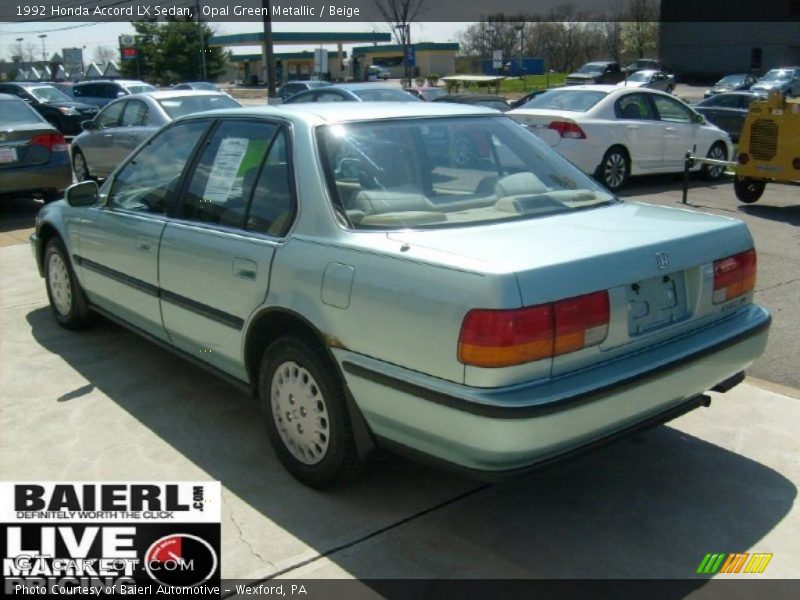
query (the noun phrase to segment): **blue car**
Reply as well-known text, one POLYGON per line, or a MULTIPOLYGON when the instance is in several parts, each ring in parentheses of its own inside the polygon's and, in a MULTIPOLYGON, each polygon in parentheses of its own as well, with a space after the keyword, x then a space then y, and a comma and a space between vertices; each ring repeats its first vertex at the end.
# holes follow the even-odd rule
POLYGON ((321 489, 351 479, 376 447, 425 458, 486 480, 510 477, 708 405, 707 391, 725 392, 743 380, 743 372, 765 349, 771 315, 753 301, 757 255, 746 224, 733 219, 620 200, 510 118, 489 108, 443 103, 350 103, 230 109, 193 114, 170 122, 120 164, 99 189, 93 180, 71 186, 64 199, 41 210, 31 242, 57 323, 72 330, 89 325, 91 312, 102 314, 221 376, 258 397, 268 438, 283 465, 302 483, 321 489), (471 161, 464 163, 455 154, 459 138, 475 144, 471 161), (435 161, 427 151, 431 138, 440 145, 435 161))

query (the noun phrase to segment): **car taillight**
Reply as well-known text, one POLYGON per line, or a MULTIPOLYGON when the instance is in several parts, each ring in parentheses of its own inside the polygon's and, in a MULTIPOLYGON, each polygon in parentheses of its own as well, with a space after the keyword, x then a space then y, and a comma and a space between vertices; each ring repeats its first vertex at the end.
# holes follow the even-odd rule
POLYGON ((747 293, 754 289, 756 277, 756 250, 751 250, 721 259, 714 262, 714 283, 713 302, 717 304, 727 301, 747 293))
POLYGON ((50 152, 62 152, 68 150, 68 146, 64 137, 60 134, 39 134, 32 137, 31 142, 32 145, 38 145, 46 147, 50 152))
POLYGON ((560 137, 571 139, 586 139, 586 136, 584 132, 577 123, 569 121, 553 121, 548 126, 548 128, 559 133, 560 137))
POLYGON ((504 367, 526 363, 571 352, 599 344, 606 338, 610 316, 608 294, 605 290, 552 303, 517 309, 505 310, 477 309, 467 313, 462 324, 458 347, 458 358, 461 363, 482 367, 504 367))

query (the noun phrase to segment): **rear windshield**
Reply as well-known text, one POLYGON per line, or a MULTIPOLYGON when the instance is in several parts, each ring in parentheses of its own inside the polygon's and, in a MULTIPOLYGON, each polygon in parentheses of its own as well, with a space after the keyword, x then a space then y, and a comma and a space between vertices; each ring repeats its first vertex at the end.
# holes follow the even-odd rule
POLYGON ((537 95, 525 104, 522 108, 550 109, 577 112, 586 112, 594 106, 607 95, 606 92, 587 90, 574 90, 561 88, 553 90, 537 95))
POLYGON ((420 100, 411 94, 401 89, 367 89, 363 90, 353 89, 352 92, 364 101, 378 101, 401 102, 419 102, 420 100))
POLYGON ((579 68, 578 73, 586 74, 600 72, 604 70, 605 66, 604 64, 596 63, 589 63, 579 68))
POLYGON ((44 121, 39 114, 27 105, 24 101, 14 98, 8 99, 0 99, 0 127, 26 123, 40 123, 44 121))
POLYGON ((724 86, 725 84, 732 85, 739 84, 743 82, 746 76, 743 75, 730 75, 724 77, 716 83, 724 86))
POLYGON ((788 70, 779 70, 775 69, 777 70, 772 70, 766 73, 762 80, 767 81, 779 81, 791 79, 794 71, 788 70))
POLYGON ((617 200, 524 128, 506 116, 450 117, 377 121, 328 125, 317 128, 318 143, 332 200, 337 211, 356 229, 386 229, 458 227, 493 222, 536 218, 606 205, 617 200))
POLYGON ((433 88, 431 89, 425 89, 420 92, 425 99, 429 101, 433 100, 433 99, 441 97, 447 94, 446 90, 439 88, 433 88))
POLYGON ((132 94, 154 91, 157 89, 154 86, 146 84, 141 84, 137 85, 125 85, 126 89, 132 94))
POLYGON ((159 104, 163 107, 170 117, 174 119, 186 115, 199 112, 217 109, 234 108, 242 106, 237 101, 225 94, 216 94, 214 95, 202 95, 186 96, 158 99, 159 104))

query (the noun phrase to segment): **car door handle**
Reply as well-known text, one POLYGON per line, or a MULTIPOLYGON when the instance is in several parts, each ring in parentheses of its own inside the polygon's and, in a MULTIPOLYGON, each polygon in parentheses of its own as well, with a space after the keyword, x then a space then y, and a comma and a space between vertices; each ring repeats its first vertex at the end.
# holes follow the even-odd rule
POLYGON ((144 252, 150 252, 152 248, 151 243, 152 245, 152 240, 146 237, 138 236, 136 242, 136 250, 144 252))
POLYGON ((255 280, 257 273, 257 262, 248 259, 234 258, 233 263, 233 272, 234 276, 244 279, 251 280, 255 280))

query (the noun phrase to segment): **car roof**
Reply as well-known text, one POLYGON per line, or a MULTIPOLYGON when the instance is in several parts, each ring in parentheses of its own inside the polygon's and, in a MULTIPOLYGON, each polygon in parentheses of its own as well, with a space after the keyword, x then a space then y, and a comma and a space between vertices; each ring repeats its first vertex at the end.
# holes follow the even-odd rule
POLYGON ((89 79, 91 80, 86 80, 75 83, 75 85, 81 85, 99 83, 115 83, 125 85, 135 84, 138 85, 142 84, 147 85, 152 85, 140 80, 116 79, 89 79))
POLYGON ((505 102, 507 100, 502 96, 493 94, 471 93, 461 93, 459 94, 449 94, 435 99, 436 102, 445 102, 449 101, 456 102, 482 101, 491 100, 501 101, 505 102))
POLYGON ((456 116, 497 116, 498 112, 492 109, 471 105, 438 103, 378 102, 345 102, 341 103, 303 103, 215 110, 186 116, 181 118, 216 116, 250 116, 275 117, 307 122, 312 125, 317 124, 390 119, 443 117, 456 116))
POLYGON ((212 90, 197 90, 193 89, 189 90, 172 90, 166 89, 164 90, 157 90, 142 92, 128 96, 123 97, 126 98, 132 98, 142 96, 148 96, 157 100, 167 98, 193 97, 202 96, 228 96, 224 92, 220 92, 212 90))

